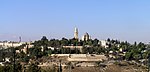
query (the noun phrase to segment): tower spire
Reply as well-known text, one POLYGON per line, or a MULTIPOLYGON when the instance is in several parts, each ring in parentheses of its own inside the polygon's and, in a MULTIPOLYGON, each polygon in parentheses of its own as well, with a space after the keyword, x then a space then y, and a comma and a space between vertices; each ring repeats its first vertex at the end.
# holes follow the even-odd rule
POLYGON ((78 39, 78 28, 75 27, 74 36, 75 39, 78 39))

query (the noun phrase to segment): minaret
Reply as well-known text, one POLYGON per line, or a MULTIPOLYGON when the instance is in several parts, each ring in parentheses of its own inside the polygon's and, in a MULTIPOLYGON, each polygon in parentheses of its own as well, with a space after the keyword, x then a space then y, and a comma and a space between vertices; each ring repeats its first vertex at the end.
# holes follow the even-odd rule
POLYGON ((74 33, 74 38, 77 39, 78 39, 78 29, 76 27, 74 33))

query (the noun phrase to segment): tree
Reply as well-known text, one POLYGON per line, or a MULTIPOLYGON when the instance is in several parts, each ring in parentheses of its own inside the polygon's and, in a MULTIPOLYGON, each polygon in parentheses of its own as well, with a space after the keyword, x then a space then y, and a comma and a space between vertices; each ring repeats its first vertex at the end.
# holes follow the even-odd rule
POLYGON ((52 50, 50 49, 48 49, 47 52, 48 56, 52 54, 52 50))
POLYGON ((20 63, 16 63, 15 66, 15 72, 22 72, 22 67, 20 63))
POLYGON ((38 67, 38 65, 31 63, 33 64, 29 65, 27 72, 40 72, 40 67, 38 67))
POLYGON ((150 53, 148 56, 148 72, 150 71, 150 53))
POLYGON ((43 69, 41 69, 41 72, 57 72, 57 69, 55 65, 54 65, 50 67, 48 66, 43 69))
POLYGON ((77 41, 79 40, 74 38, 69 40, 70 45, 77 46, 79 42, 77 41))
POLYGON ((13 66, 12 65, 9 65, 5 66, 0 66, 0 72, 13 72, 13 66))
POLYGON ((45 36, 44 35, 41 39, 41 41, 48 41, 47 37, 45 36))
POLYGON ((25 63, 29 62, 30 57, 29 56, 25 56, 23 59, 23 62, 27 62, 25 63))
POLYGON ((108 38, 107 41, 110 42, 110 38, 108 38))
POLYGON ((31 57, 41 58, 43 56, 43 52, 42 52, 40 47, 32 47, 34 48, 30 48, 29 51, 31 57))
POLYGON ((64 38, 62 38, 61 43, 62 46, 67 46, 69 43, 68 39, 64 38))
POLYGON ((84 54, 88 53, 88 49, 85 47, 83 48, 82 49, 82 54, 84 54))
POLYGON ((131 60, 132 56, 132 53, 131 52, 127 52, 125 55, 126 60, 131 60))
POLYGON ((98 39, 94 39, 93 42, 93 46, 98 46, 99 39, 98 41, 98 39))

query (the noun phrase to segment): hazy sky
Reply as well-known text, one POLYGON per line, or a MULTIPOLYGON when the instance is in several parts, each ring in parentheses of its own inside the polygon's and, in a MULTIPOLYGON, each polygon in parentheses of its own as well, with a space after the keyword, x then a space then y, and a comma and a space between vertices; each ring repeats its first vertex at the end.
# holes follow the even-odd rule
POLYGON ((79 30, 79 37, 81 37, 86 31, 90 34, 92 38, 104 39, 111 38, 121 40, 126 40, 130 42, 136 41, 149 42, 150 40, 150 0, 0 0, 0 40, 18 40, 19 36, 21 36, 23 41, 35 40, 39 39, 44 35, 48 37, 49 39, 52 38, 57 38, 59 39, 63 37, 71 38, 73 37, 74 27, 77 27, 79 30))

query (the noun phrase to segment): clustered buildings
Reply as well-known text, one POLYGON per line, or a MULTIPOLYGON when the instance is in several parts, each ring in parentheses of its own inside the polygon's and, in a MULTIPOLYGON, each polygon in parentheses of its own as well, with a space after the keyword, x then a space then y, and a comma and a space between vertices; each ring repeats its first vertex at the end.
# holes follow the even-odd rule
MULTIPOLYGON (((92 38, 90 36, 87 32, 82 36, 81 40, 86 41, 92 38)), ((77 39, 79 39, 78 34, 78 28, 75 28, 74 34, 74 38, 77 39)))
MULTIPOLYGON (((115 57, 114 53, 119 53, 121 57, 122 56, 125 56, 125 51, 124 53, 121 47, 119 51, 115 51, 111 50, 110 49, 108 57, 104 54, 92 54, 86 53, 88 54, 68 54, 70 53, 66 54, 51 54, 51 56, 53 60, 54 61, 48 61, 50 60, 43 62, 41 62, 39 66, 49 66, 47 65, 52 64, 58 66, 59 66, 59 60, 63 60, 60 62, 62 62, 62 66, 67 66, 68 62, 72 62, 75 66, 79 67, 80 66, 97 66, 97 63, 95 62, 101 62, 109 60, 110 58, 114 58, 115 60, 116 56, 115 57), (61 59, 65 58, 64 59, 64 60, 61 59)), ((20 49, 22 50, 16 50, 16 53, 24 52, 26 55, 29 47, 30 48, 34 47, 33 43, 31 42, 21 42, 21 40, 18 42, 10 42, 6 41, 0 42, 0 49, 1 47, 3 48, 16 47, 20 46, 24 44, 24 46, 20 49)), ((91 39, 91 36, 86 32, 81 38, 81 40, 78 35, 79 35, 78 28, 75 28, 74 33, 74 39, 78 40, 79 41, 87 41, 91 39)), ((71 50, 69 51, 77 49, 81 52, 82 52, 83 48, 86 47, 93 48, 88 45, 86 46, 70 45, 68 46, 61 46, 64 48, 68 48, 71 50)), ((105 48, 108 48, 109 42, 106 40, 100 40, 98 44, 105 48)), ((60 48, 48 47, 48 49, 50 49, 54 51, 55 49, 59 49, 60 48)), ((6 58, 5 60, 7 60, 4 62, 9 62, 10 60, 10 58, 6 58)), ((41 49, 42 53, 44 51, 44 47, 42 46, 41 45, 41 49)), ((0 62, 0 65, 4 65, 3 62, 0 62)), ((107 62, 109 63, 105 63, 109 65, 111 63, 107 62)), ((31 59, 30 61, 32 61, 31 59)))
MULTIPOLYGON (((79 38, 78 33, 79 35, 78 28, 75 27, 74 34, 74 38, 78 40, 79 41, 83 40, 81 41, 87 41, 91 39, 91 37, 87 32, 83 35, 81 39, 79 38)), ((81 50, 85 47, 92 47, 88 45, 83 46, 77 45, 70 45, 68 46, 62 46, 63 48, 67 48, 72 50, 77 49, 81 52, 83 51, 81 50)), ((107 48, 109 43, 110 42, 108 42, 105 40, 101 40, 101 42, 100 40, 98 44, 105 48, 107 48)))
MULTIPOLYGON (((27 48, 33 47, 32 42, 21 42, 21 37, 19 37, 19 42, 18 42, 4 41, 0 42, 0 48, 3 48, 16 47, 20 46, 24 44, 28 45, 24 47, 26 48, 24 48, 25 50, 23 50, 25 53, 26 49, 27 47, 29 47, 27 48)), ((87 41, 91 39, 91 36, 86 32, 80 39, 78 35, 80 34, 79 33, 78 28, 75 27, 74 32, 74 38, 78 40, 78 41, 82 40, 83 41, 87 41)), ((109 46, 107 44, 109 43, 105 40, 101 40, 100 42, 99 40, 99 44, 102 46, 106 48, 107 47, 109 46)), ((63 48, 72 48, 70 49, 79 48, 80 50, 84 47, 82 46, 63 46, 63 48)), ((54 48, 52 47, 51 47, 49 48, 54 48)))
MULTIPOLYGON (((82 37, 81 40, 83 41, 87 41, 91 39, 91 37, 88 33, 87 31, 82 37)), ((108 48, 108 44, 109 44, 106 40, 100 40, 99 44, 102 46, 106 48, 107 46, 108 48)), ((74 38, 80 40, 78 35, 79 33, 78 32, 78 28, 75 27, 74 34, 74 38)), ((72 47, 71 46, 71 48, 72 48, 72 47)))
MULTIPOLYGON (((30 48, 31 48, 35 45, 31 44, 34 42, 21 42, 21 37, 18 38, 20 39, 19 42, 15 42, 7 41, 0 42, 0 49, 3 48, 5 49, 11 47, 16 47, 20 46, 24 44, 25 45, 24 48, 21 49, 21 51, 24 51, 22 52, 27 53, 27 49, 30 48)), ((74 33, 74 38, 78 40, 78 41, 82 40, 83 41, 87 41, 91 39, 91 36, 86 32, 81 38, 81 40, 78 35, 79 33, 78 28, 75 28, 74 33)), ((82 53, 82 50, 83 46, 77 46, 79 45, 76 46, 72 45, 70 46, 61 46, 64 48, 75 49, 79 49, 82 53)), ((108 42, 105 40, 101 40, 100 42, 99 40, 99 45, 100 45, 106 48, 108 47, 108 42)), ((56 49, 58 48, 51 47, 47 47, 50 48, 52 50, 56 49)), ((18 50, 15 51, 18 53, 20 53, 20 51, 18 50)), ((42 49, 43 51, 43 46, 42 49)), ((89 47, 88 45, 87 47, 89 47)))

